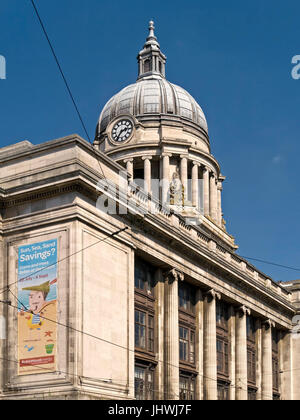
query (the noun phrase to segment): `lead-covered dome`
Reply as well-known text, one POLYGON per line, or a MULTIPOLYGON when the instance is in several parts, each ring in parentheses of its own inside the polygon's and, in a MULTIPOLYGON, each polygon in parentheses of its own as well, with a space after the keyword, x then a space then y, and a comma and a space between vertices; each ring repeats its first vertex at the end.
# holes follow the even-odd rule
POLYGON ((98 133, 103 132, 111 121, 118 116, 129 114, 139 119, 139 116, 154 114, 165 114, 169 116, 174 116, 191 121, 200 127, 207 133, 207 124, 205 116, 201 108, 192 96, 184 89, 167 81, 165 78, 154 75, 147 78, 141 78, 136 83, 126 87, 108 101, 103 110, 100 116, 98 128, 98 133))

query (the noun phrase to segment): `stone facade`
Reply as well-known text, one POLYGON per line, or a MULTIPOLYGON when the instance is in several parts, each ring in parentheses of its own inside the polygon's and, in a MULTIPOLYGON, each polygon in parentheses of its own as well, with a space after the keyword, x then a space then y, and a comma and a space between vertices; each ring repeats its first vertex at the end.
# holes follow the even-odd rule
MULTIPOLYGON (((222 176, 218 162, 211 154, 207 128, 194 112, 200 112, 191 98, 188 102, 194 114, 190 119, 177 112, 184 106, 189 106, 175 88, 179 108, 175 102, 174 114, 148 113, 141 115, 106 112, 106 124, 99 123, 93 147, 76 134, 35 146, 26 141, 0 149, 0 197, 1 207, 0 230, 0 318, 2 327, 0 337, 0 399, 111 399, 130 400, 136 398, 171 399, 222 399, 241 400, 300 399, 300 342, 297 332, 297 320, 300 315, 299 282, 278 284, 238 255, 234 238, 227 233, 221 207, 222 176), (18 269, 18 247, 52 239, 58 239, 58 281, 57 358, 55 371, 23 375, 18 374, 18 325, 17 321, 18 269), (183 187, 183 204, 170 204, 170 183, 176 172, 183 187), (132 181, 139 170, 144 184, 138 188, 132 181), (156 197, 152 190, 154 177, 162 181, 156 197), (116 138, 122 133, 125 143, 112 140, 112 131, 116 138), (131 125, 132 134, 126 138, 126 131, 131 125)), ((165 95, 155 99, 157 103, 168 95, 165 80, 165 56, 161 53, 151 22, 149 37, 139 56, 139 83, 155 79, 166 89, 165 95)), ((118 99, 114 99, 114 109, 121 108, 118 99)))

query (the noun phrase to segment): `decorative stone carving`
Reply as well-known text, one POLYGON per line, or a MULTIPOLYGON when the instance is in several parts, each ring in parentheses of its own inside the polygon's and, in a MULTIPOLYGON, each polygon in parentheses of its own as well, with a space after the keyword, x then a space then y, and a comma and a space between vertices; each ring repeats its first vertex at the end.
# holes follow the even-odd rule
POLYGON ((214 289, 210 289, 210 290, 204 293, 205 298, 206 297, 210 297, 212 299, 221 300, 221 294, 215 290, 214 289))
POLYGON ((251 314, 251 310, 244 305, 241 306, 236 309, 236 311, 240 316, 244 316, 246 315, 250 316, 251 314))
POLYGON ((169 283, 173 283, 175 281, 184 281, 184 274, 181 272, 175 269, 170 269, 172 270, 167 271, 164 273, 163 274, 164 278, 168 280, 169 283))

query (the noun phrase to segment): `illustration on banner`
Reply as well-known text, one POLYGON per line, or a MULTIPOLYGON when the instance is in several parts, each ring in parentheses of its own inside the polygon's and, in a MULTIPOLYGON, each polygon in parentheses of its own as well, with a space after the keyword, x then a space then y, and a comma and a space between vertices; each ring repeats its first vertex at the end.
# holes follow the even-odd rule
POLYGON ((52 372, 56 370, 57 338, 57 267, 57 239, 28 245, 19 246, 18 251, 18 361, 18 374, 21 375, 52 372))

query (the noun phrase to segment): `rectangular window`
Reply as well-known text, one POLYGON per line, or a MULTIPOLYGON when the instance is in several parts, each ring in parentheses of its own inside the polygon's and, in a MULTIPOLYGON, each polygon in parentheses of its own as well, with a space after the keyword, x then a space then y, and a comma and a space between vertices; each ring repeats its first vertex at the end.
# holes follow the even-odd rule
POLYGON ((142 311, 135 309, 135 347, 141 349, 151 352, 154 352, 154 316, 142 311))
POLYGON ((148 315, 148 349, 150 352, 154 352, 154 317, 150 315, 148 315))
POLYGON ((144 349, 146 348, 146 313, 145 313, 141 311, 135 310, 135 346, 144 349))
POLYGON ((180 375, 179 384, 179 399, 182 400, 195 400, 195 378, 191 376, 186 376, 180 375))
POLYGON ((229 320, 228 306, 225 302, 219 301, 218 301, 216 305, 216 317, 217 327, 223 329, 224 331, 228 331, 228 318, 229 320))
POLYGON ((195 332, 189 328, 184 327, 180 326, 179 329, 179 352, 180 360, 187 363, 194 364, 195 362, 195 332))
POLYGON ((153 400, 154 398, 154 386, 153 379, 154 375, 152 370, 148 367, 135 366, 135 396, 137 400, 153 400))
POLYGON ((190 313, 193 314, 195 313, 195 290, 192 286, 184 282, 179 284, 178 292, 179 304, 179 309, 190 313))
POLYGON ((229 385, 225 383, 219 382, 218 382, 217 386, 217 390, 218 400, 229 400, 229 385))
POLYGON ((257 399, 257 391, 254 389, 248 388, 248 400, 253 401, 257 399))
POLYGON ((229 363, 228 344, 227 339, 225 339, 221 337, 217 337, 217 370, 218 374, 225 375, 227 376, 229 373, 229 363))
POLYGON ((135 289, 151 295, 153 294, 154 278, 154 268, 149 264, 147 262, 137 258, 135 264, 135 289))

